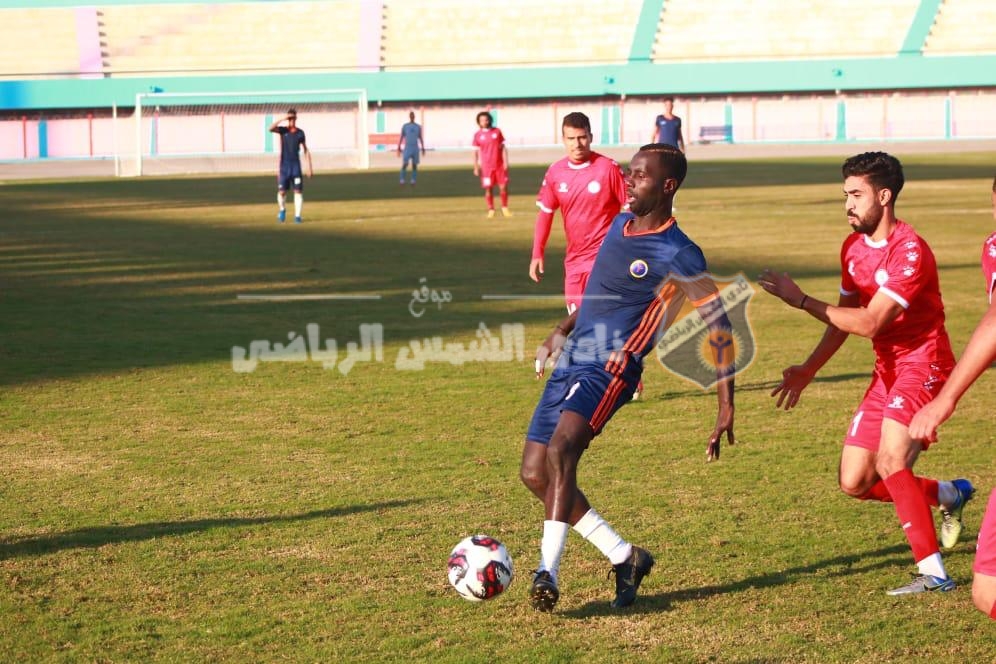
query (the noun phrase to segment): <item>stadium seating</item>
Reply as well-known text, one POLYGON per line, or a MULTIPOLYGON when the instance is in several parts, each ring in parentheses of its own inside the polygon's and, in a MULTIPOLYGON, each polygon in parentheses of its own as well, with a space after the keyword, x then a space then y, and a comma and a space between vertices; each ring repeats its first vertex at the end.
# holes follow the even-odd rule
POLYGON ((991 0, 945 0, 940 7, 933 26, 924 46, 924 55, 952 55, 988 53, 996 53, 996 3, 991 0))
POLYGON ((280 71, 351 70, 358 66, 360 2, 323 3, 302 1, 282 3, 204 3, 148 5, 105 5, 97 10, 105 51, 105 69, 112 75, 141 75, 154 72, 198 73, 280 71))
POLYGON ((527 66, 624 63, 628 58, 633 34, 643 4, 641 0, 617 0, 610 2, 580 4, 571 0, 508 0, 485 10, 477 3, 454 0, 386 0, 384 4, 383 65, 385 69, 420 69, 506 65, 527 66))
POLYGON ((75 14, 72 8, 16 8, 0 10, 0 42, 3 52, 11 56, 3 58, 0 73, 6 76, 20 78, 63 78, 75 75, 80 72, 80 65, 75 14))
POLYGON ((781 0, 754 0, 750 3, 739 0, 668 0, 664 5, 651 59, 656 63, 696 60, 739 60, 832 57, 892 56, 899 51, 915 13, 920 5, 920 0, 881 0, 873 3, 862 0, 827 0, 795 7, 781 0))

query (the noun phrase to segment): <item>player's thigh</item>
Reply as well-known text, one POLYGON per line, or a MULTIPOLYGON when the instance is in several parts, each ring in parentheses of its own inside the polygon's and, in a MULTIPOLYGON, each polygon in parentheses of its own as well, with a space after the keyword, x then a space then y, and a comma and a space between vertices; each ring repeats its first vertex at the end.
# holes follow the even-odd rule
POLYGON ((987 575, 976 572, 973 577, 972 592, 973 601, 978 609, 992 616, 993 607, 996 603, 996 576, 987 575))
POLYGON ((977 576, 982 575, 996 579, 996 489, 994 489, 989 498, 988 504, 979 530, 975 560, 973 564, 973 570, 977 576))
POLYGON ((881 435, 881 428, 887 393, 887 389, 881 376, 876 373, 867 389, 861 402, 853 414, 846 433, 844 442, 845 448, 852 447, 863 448, 874 453, 878 451, 881 435))

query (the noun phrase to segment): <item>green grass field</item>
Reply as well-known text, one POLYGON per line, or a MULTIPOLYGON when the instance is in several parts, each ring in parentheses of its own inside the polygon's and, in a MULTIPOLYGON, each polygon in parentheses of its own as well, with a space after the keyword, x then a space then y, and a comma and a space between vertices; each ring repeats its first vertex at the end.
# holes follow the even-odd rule
MULTIPOLYGON (((511 218, 488 221, 470 170, 422 170, 417 189, 398 188, 394 172, 326 174, 308 183, 304 226, 276 225, 273 178, 191 178, 0 184, 0 552, 0 661, 649 662, 989 662, 996 652, 996 626, 971 606, 970 591, 974 541, 986 497, 996 481, 991 371, 975 386, 916 470, 938 478, 970 477, 981 490, 966 512, 966 535, 944 559, 959 588, 945 594, 890 599, 883 591, 906 582, 915 568, 891 506, 847 499, 835 486, 840 442, 872 369, 870 342, 852 338, 813 383, 795 412, 777 412, 768 394, 785 367, 803 360, 822 334, 820 323, 758 291, 748 308, 757 346, 756 361, 737 379, 737 445, 706 465, 705 446, 715 413, 715 397, 650 362, 644 399, 621 409, 586 455, 578 479, 593 503, 626 538, 651 550, 659 561, 632 609, 612 611, 608 564, 592 546, 571 534, 561 572, 562 599, 553 615, 534 613, 526 599, 531 570, 536 564, 544 514, 516 476, 523 435, 542 385, 532 378, 532 350, 561 315, 562 231, 556 226, 542 285, 527 280, 536 190, 544 168, 515 168, 511 218), (234 372, 231 348, 260 340, 284 343, 313 323, 337 343, 340 360, 364 323, 383 325, 383 356, 358 361, 347 374, 314 361, 260 362, 253 372, 234 372), (489 603, 471 605, 448 588, 445 567, 450 547, 474 531, 501 538, 515 560, 517 577, 506 594, 489 603), (422 372, 395 368, 402 349, 431 336, 462 345, 473 341, 482 322, 496 335, 502 324, 523 324, 527 351, 521 362, 427 363, 422 372), (452 296, 414 318, 409 308, 423 277, 428 287, 452 296), (361 300, 250 301, 244 295, 351 294, 361 300), (547 299, 488 299, 496 294, 547 295, 547 299)), ((839 244, 847 232, 837 159, 694 163, 678 201, 681 224, 704 248, 714 274, 755 276, 766 266, 790 271, 816 298, 836 299, 839 244)), ((931 244, 938 256, 951 336, 959 353, 985 308, 978 250, 993 226, 990 208, 991 154, 902 155, 909 180, 896 208, 931 244)))

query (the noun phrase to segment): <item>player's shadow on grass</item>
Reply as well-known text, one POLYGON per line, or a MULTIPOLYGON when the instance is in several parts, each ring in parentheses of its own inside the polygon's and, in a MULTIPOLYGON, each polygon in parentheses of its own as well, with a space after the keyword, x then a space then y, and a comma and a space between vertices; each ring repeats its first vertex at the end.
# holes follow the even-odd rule
POLYGON ((595 616, 640 613, 655 613, 669 610, 674 603, 706 599, 711 597, 753 589, 766 589, 793 583, 801 578, 818 574, 822 578, 844 577, 865 573, 872 570, 899 566, 908 562, 909 548, 907 544, 897 544, 872 551, 838 556, 775 572, 750 577, 726 584, 691 588, 678 588, 670 592, 655 594, 645 594, 648 585, 652 587, 655 580, 653 575, 648 576, 641 587, 642 591, 635 605, 625 610, 612 609, 608 601, 590 602, 577 609, 563 612, 564 616, 574 618, 589 618, 595 616))
POLYGON ((239 528, 260 525, 342 517, 364 512, 405 507, 422 502, 422 499, 406 499, 367 504, 360 504, 287 515, 274 516, 217 518, 147 523, 123 526, 99 526, 79 529, 55 534, 17 538, 13 541, 0 543, 0 560, 17 557, 44 555, 68 549, 87 548, 96 548, 104 545, 147 540, 202 532, 218 528, 239 528))
MULTIPOLYGON (((709 390, 695 389, 680 391, 666 392, 655 399, 647 399, 643 402, 668 401, 685 398, 708 397, 715 399, 715 388, 709 390)), ((834 375, 814 377, 812 383, 829 383, 844 382, 857 379, 870 380, 871 373, 844 373, 834 375)), ((771 391, 781 383, 777 380, 771 380, 744 384, 739 383, 735 384, 735 392, 771 391)))

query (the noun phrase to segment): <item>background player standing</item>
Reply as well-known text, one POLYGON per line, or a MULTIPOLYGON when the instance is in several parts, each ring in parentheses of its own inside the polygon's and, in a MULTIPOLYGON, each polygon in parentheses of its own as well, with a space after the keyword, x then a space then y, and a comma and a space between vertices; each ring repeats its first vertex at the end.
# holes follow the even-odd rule
POLYGON ((293 188, 294 194, 295 213, 294 222, 298 224, 302 223, 303 197, 303 180, 300 156, 302 152, 307 159, 307 174, 309 178, 313 175, 311 156, 306 144, 304 131, 296 125, 297 113, 292 107, 284 118, 276 120, 268 130, 281 136, 281 148, 278 181, 278 223, 284 223, 286 216, 286 191, 293 188), (280 125, 286 119, 287 126, 280 125))
POLYGON ((396 153, 404 158, 399 177, 399 184, 405 184, 405 176, 409 163, 411 163, 412 172, 409 184, 413 186, 416 184, 417 170, 420 152, 423 157, 425 152, 421 126, 415 122, 415 114, 412 110, 409 114, 409 121, 402 126, 396 153), (401 145, 404 145, 403 153, 401 145))
POLYGON ((625 184, 621 168, 615 161, 591 150, 592 135, 589 118, 584 113, 574 112, 563 117, 562 139, 568 155, 551 165, 546 172, 536 202, 538 208, 529 275, 534 282, 539 282, 544 272, 544 253, 551 230, 555 210, 561 210, 566 240, 564 292, 568 314, 578 308, 593 264, 599 248, 612 221, 626 203, 625 184))
POLYGON ((681 118, 673 113, 674 101, 674 97, 667 97, 663 100, 664 108, 664 113, 660 114, 656 117, 653 133, 654 141, 660 143, 671 145, 684 152, 685 146, 682 131, 682 123, 681 118))
POLYGON ((480 177, 482 187, 485 191, 485 198, 487 206, 487 215, 490 219, 495 216, 493 190, 494 185, 499 187, 502 212, 504 217, 511 217, 511 212, 508 207, 507 185, 508 181, 508 156, 504 137, 500 129, 493 126, 493 118, 489 112, 483 111, 477 114, 476 119, 479 129, 474 136, 472 144, 475 148, 474 155, 474 175, 480 177))
POLYGON ((838 484, 845 494, 864 500, 892 501, 921 574, 910 584, 887 592, 891 595, 950 590, 955 587, 942 562, 929 505, 943 506, 942 541, 946 548, 954 545, 961 530, 960 510, 975 490, 966 479, 944 482, 912 475, 912 468, 920 452, 930 443, 912 438, 907 428, 914 413, 938 393, 955 363, 945 327, 936 261, 930 247, 910 226, 895 217, 894 206, 905 180, 898 159, 883 152, 868 152, 850 158, 843 163, 845 210, 853 232, 845 239, 841 252, 841 287, 837 307, 806 295, 786 274, 765 270, 758 282, 768 292, 828 325, 820 342, 804 363, 784 369, 782 383, 772 391, 779 407, 792 408, 820 368, 830 359, 851 333, 871 338, 876 357, 872 381, 851 421, 841 455, 838 484))
MULTIPOLYGON (((935 398, 915 415, 910 425, 911 437, 934 441, 937 437, 937 428, 952 415, 958 402, 965 392, 996 358, 996 299, 993 295, 996 284, 996 231, 983 244, 981 259, 985 290, 989 303, 988 309, 979 323, 948 381, 935 398)), ((972 597, 977 608, 996 620, 996 489, 991 494, 979 531, 973 573, 972 597)), ((993 216, 996 220, 996 177, 992 187, 993 216)))
MULTIPOLYGON (((539 563, 530 591, 532 605, 539 611, 552 611, 560 596, 557 584, 561 556, 571 527, 608 557, 616 577, 616 594, 612 607, 624 607, 634 603, 641 581, 655 563, 650 553, 623 540, 590 504, 577 485, 577 468, 583 453, 620 406, 630 399, 643 370, 643 359, 654 347, 660 333, 674 321, 686 299, 695 304, 712 333, 730 335, 729 324, 700 248, 678 227, 671 213, 672 197, 686 175, 687 163, 683 154, 671 145, 645 145, 631 160, 625 183, 629 191, 631 212, 621 213, 613 221, 592 268, 585 298, 574 312, 558 324, 537 352, 536 375, 541 378, 547 359, 562 352, 533 415, 524 444, 520 476, 527 488, 545 504, 545 517, 539 563)), ((708 443, 709 458, 718 458, 723 432, 732 445, 734 416, 732 367, 717 368, 719 405, 716 424, 708 443)))

